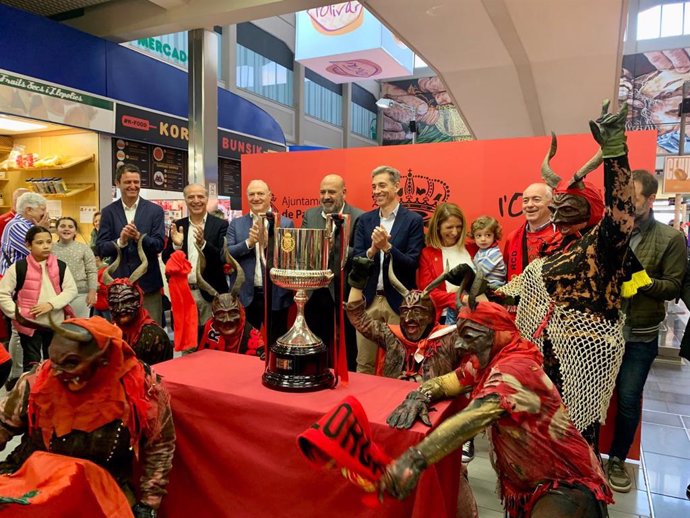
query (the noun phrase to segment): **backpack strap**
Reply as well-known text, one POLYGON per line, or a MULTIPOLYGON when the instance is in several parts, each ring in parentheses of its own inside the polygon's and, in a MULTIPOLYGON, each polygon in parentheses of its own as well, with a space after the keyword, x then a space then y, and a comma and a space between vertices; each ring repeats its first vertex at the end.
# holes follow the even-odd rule
POLYGON ((26 277, 28 265, 26 259, 22 259, 15 263, 16 280, 15 295, 16 299, 16 293, 21 290, 24 284, 26 277))

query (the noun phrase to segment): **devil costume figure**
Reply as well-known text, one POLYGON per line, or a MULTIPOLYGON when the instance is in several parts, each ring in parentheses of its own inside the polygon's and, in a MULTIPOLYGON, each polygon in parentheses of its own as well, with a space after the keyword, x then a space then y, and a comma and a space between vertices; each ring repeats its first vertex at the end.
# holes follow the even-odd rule
MULTIPOLYGON (((366 258, 354 258, 352 270, 347 280, 352 288, 345 308, 349 319, 357 331, 379 346, 379 354, 375 374, 396 378, 421 381, 453 371, 459 365, 460 357, 454 346, 456 336, 454 327, 436 324, 436 308, 429 295, 430 291, 446 280, 447 273, 436 279, 424 290, 409 290, 399 281, 390 266, 388 274, 391 284, 403 297, 400 309, 400 325, 393 325, 373 319, 365 311, 365 300, 362 292, 373 266, 373 261, 366 258)), ((457 270, 453 270, 454 277, 460 276, 457 270)))
POLYGON ((202 338, 197 350, 210 349, 257 356, 264 360, 265 346, 261 333, 247 321, 244 308, 239 300, 239 293, 245 279, 244 271, 239 264, 225 248, 225 254, 226 262, 233 265, 237 274, 236 279, 229 293, 218 293, 202 276, 205 266, 205 260, 203 252, 198 254, 197 283, 199 287, 213 297, 211 306, 212 316, 206 323, 203 331, 202 338))
MULTIPOLYGON (((373 261, 364 257, 354 257, 348 280, 351 289, 346 309, 348 317, 355 328, 367 338, 380 346, 376 370, 378 375, 420 382, 451 372, 459 366, 462 354, 455 346, 457 335, 455 327, 436 325, 436 308, 428 293, 451 276, 455 278, 463 277, 460 292, 472 277, 471 267, 463 264, 440 276, 429 284, 424 290, 408 290, 395 276, 391 260, 388 273, 391 284, 403 297, 400 307, 400 325, 392 325, 373 319, 366 313, 363 291, 373 267, 373 261)), ((478 514, 476 503, 467 479, 467 470, 463 464, 458 497, 458 518, 476 518, 478 514)), ((424 422, 430 426, 429 416, 424 416, 424 422)))
POLYGON ((107 298, 113 322, 122 330, 123 338, 135 352, 138 358, 150 366, 173 358, 173 347, 167 334, 150 316, 148 312, 143 306, 143 292, 136 282, 146 271, 148 267, 148 261, 142 247, 143 239, 140 239, 138 247, 141 263, 129 278, 120 278, 113 280, 112 276, 119 266, 122 257, 119 248, 117 259, 104 271, 103 281, 107 286, 107 298))
MULTIPOLYGON (((0 466, 0 472, 13 473, 26 463, 34 466, 33 472, 43 476, 51 475, 41 463, 47 459, 45 452, 90 461, 106 470, 118 484, 137 518, 154 517, 164 495, 175 447, 175 436, 168 394, 148 367, 137 359, 131 348, 124 342, 119 328, 100 317, 70 319, 61 325, 51 324, 55 333, 49 349, 50 358, 20 378, 16 386, 0 403, 0 450, 14 436, 23 434, 21 443, 0 466), (138 504, 130 484, 135 459, 139 460, 141 469, 138 504)), ((92 478, 88 483, 95 494, 105 491, 92 478)), ((124 495, 101 495, 90 502, 119 498, 124 495)), ((12 480, 0 478, 0 495, 12 480)), ((64 457, 49 456, 54 461, 71 462, 64 457)), ((84 516, 97 516, 86 508, 84 516)), ((48 484, 56 485, 53 479, 49 479, 48 484)))
POLYGON ((473 304, 463 307, 458 316, 457 331, 459 352, 468 358, 457 371, 427 381, 408 395, 405 400, 388 418, 389 425, 398 428, 409 428, 417 418, 428 421, 428 412, 433 401, 471 391, 471 402, 465 409, 442 423, 419 444, 409 449, 387 467, 380 488, 401 499, 411 493, 424 469, 460 447, 466 441, 488 426, 493 466, 497 472, 502 501, 510 518, 602 518, 607 516, 606 505, 612 502, 611 494, 596 456, 570 419, 556 388, 542 368, 542 355, 534 344, 521 338, 510 314, 499 304, 480 301, 472 311, 473 304))
POLYGON ((627 105, 617 114, 607 114, 609 102, 605 102, 601 117, 590 125, 594 138, 602 147, 599 153, 569 181, 562 181, 550 168, 549 161, 557 151, 555 137, 542 169, 545 179, 555 190, 551 208, 553 222, 565 236, 565 249, 551 256, 538 259, 529 264, 523 273, 498 290, 500 294, 519 298, 516 323, 523 337, 537 344, 545 355, 545 370, 559 388, 574 424, 596 449, 599 421, 604 420, 624 351, 623 318, 620 311, 622 283, 629 275, 633 257, 628 247, 634 221, 633 184, 628 162, 624 128, 627 105), (602 212, 603 207, 596 202, 595 188, 582 179, 596 168, 603 160, 605 169, 606 206, 604 218, 578 240, 567 236, 592 224, 602 212))

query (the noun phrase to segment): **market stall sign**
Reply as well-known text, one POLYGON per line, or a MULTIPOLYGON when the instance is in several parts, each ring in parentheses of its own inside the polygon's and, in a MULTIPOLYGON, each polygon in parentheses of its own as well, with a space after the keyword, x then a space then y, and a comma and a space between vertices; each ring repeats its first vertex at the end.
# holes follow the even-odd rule
MULTIPOLYGON (((115 133, 120 137, 187 150, 189 135, 187 120, 141 109, 118 103, 116 110, 116 126, 115 133)), ((218 129, 218 156, 240 160, 241 154, 252 154, 285 151, 285 147, 277 144, 221 129, 218 129)))
POLYGON ((187 53, 186 49, 181 49, 174 46, 167 42, 157 38, 144 38, 136 41, 135 44, 136 46, 147 50, 153 54, 156 54, 162 56, 182 65, 187 66, 187 53))
POLYGON ((39 120, 110 133, 114 132, 114 102, 108 99, 12 72, 0 70, 0 112, 27 117, 39 120))
POLYGON ((335 83, 343 83, 359 81, 366 79, 379 79, 411 75, 414 67, 414 54, 356 0, 333 5, 321 6, 297 13, 295 60, 313 71, 335 83))

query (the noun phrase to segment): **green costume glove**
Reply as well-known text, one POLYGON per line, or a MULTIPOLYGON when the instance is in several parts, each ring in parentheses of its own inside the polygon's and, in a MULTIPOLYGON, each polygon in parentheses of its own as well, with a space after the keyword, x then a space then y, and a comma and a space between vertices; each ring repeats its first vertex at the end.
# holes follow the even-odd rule
POLYGON ((627 150, 625 130, 625 126, 628 110, 628 106, 625 102, 617 114, 608 114, 610 100, 605 100, 602 105, 602 109, 600 117, 595 121, 590 121, 589 124, 593 136, 601 148, 603 158, 612 158, 622 156, 627 154, 627 150))
POLYGON ((352 260, 351 270, 348 276, 348 282, 352 288, 363 290, 366 286, 370 275, 374 265, 374 261, 365 257, 354 257, 352 260))

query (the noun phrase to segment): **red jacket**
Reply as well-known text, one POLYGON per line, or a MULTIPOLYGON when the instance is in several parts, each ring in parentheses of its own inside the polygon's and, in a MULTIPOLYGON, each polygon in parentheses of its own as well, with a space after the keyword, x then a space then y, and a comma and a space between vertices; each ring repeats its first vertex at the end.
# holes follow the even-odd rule
MULTIPOLYGON (((423 289, 431 282, 444 272, 444 268, 442 256, 442 250, 427 245, 421 252, 416 278, 416 283, 419 290, 423 289)), ((437 321, 445 308, 456 308, 456 294, 447 292, 445 282, 430 292, 430 297, 435 305, 437 312, 437 321)), ((472 256, 473 252, 468 249, 468 253, 472 256)), ((476 253, 476 244, 474 250, 476 253)))

